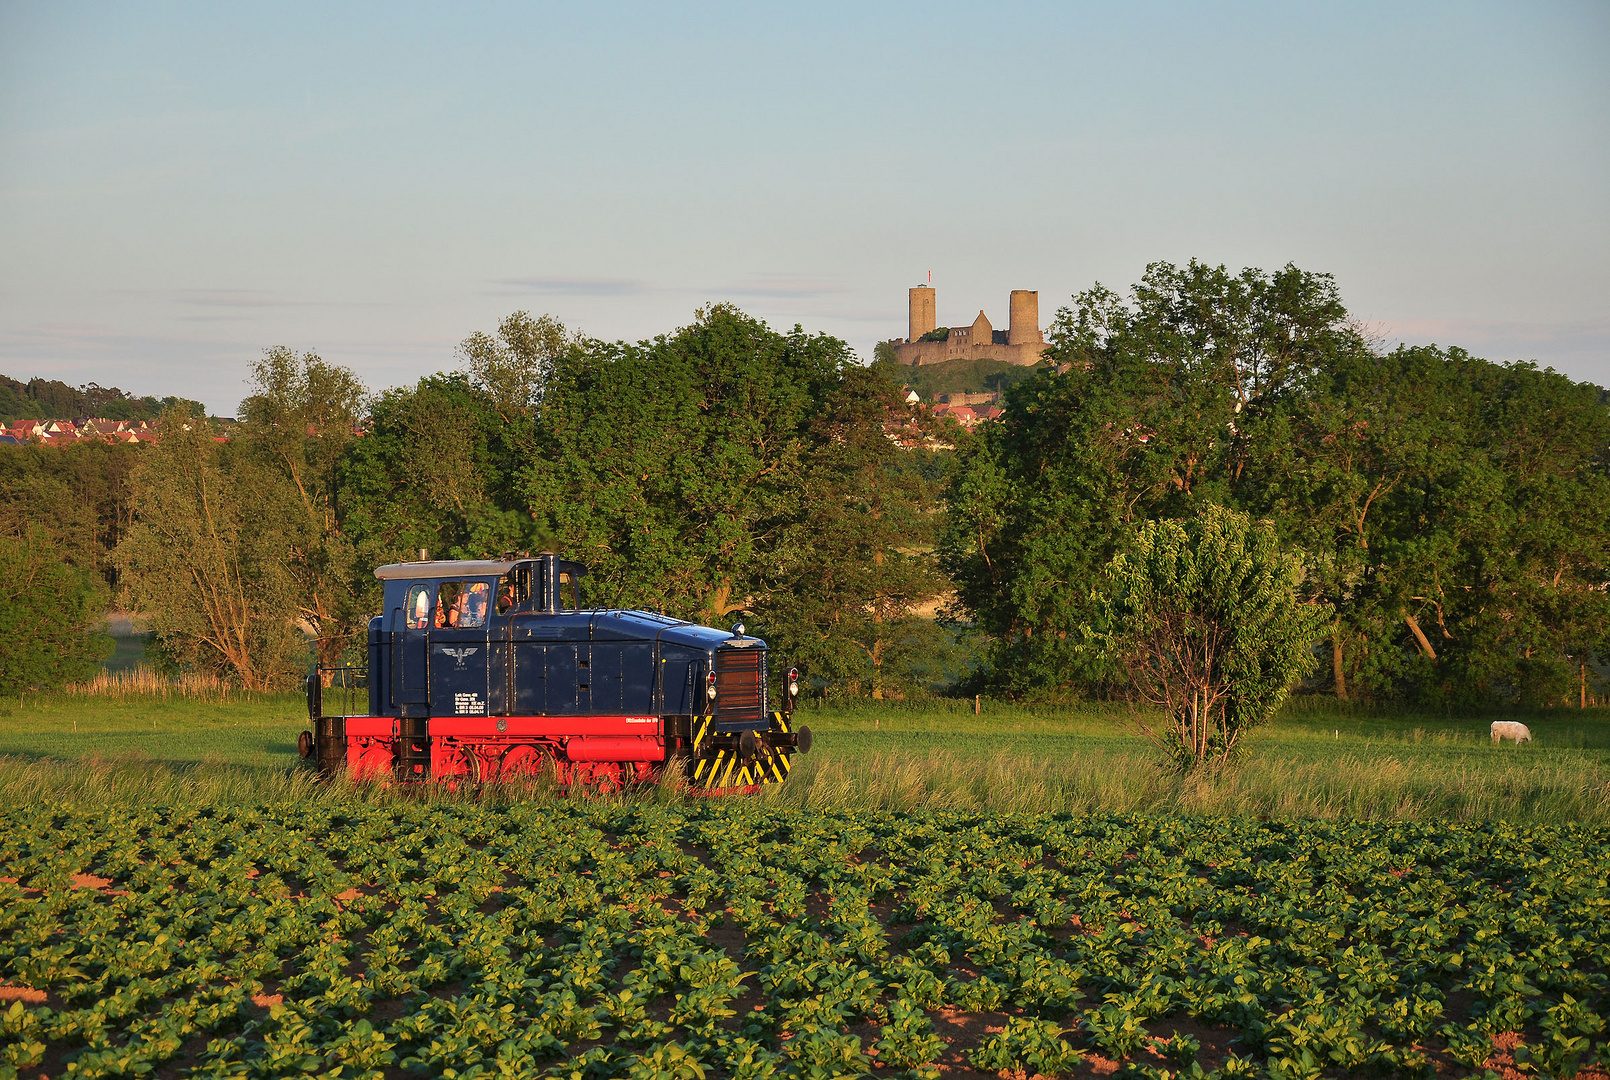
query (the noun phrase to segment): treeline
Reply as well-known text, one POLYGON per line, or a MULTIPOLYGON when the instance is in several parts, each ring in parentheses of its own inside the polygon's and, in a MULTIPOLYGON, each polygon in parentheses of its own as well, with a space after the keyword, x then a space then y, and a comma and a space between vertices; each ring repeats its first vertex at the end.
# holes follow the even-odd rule
POLYGON ((1010 390, 1003 422, 987 427, 957 455, 940 560, 959 590, 959 610, 987 633, 989 675, 1001 687, 1020 693, 1048 686, 1121 686, 1124 673, 1103 668, 1080 643, 1096 612, 1090 582, 1147 520, 1187 517, 1212 502, 1268 519, 1302 560, 1305 595, 1335 609, 1334 625, 1322 643, 1326 687, 1340 696, 1405 698, 1448 704, 1560 701, 1606 651, 1610 619, 1610 478, 1607 473, 1610 419, 1598 388, 1528 364, 1494 365, 1454 348, 1376 348, 1350 324, 1331 277, 1296 270, 1236 274, 1194 263, 1184 268, 1155 264, 1126 299, 1097 286, 1057 315, 1050 356, 1060 367, 1010 390))
POLYGON ((1377 348, 1351 325, 1331 278, 1298 270, 1230 272, 1156 264, 1126 297, 1095 287, 1057 315, 1048 365, 1006 391, 1004 418, 969 434, 904 403, 898 365, 861 366, 843 341, 798 330, 782 334, 724 304, 701 310, 691 325, 642 343, 596 341, 522 312, 462 343, 457 369, 372 395, 349 370, 279 348, 264 355, 229 440, 218 442, 197 409, 173 408, 158 445, 0 452, 8 559, 60 566, 78 582, 90 613, 114 595, 150 620, 166 663, 216 671, 249 688, 287 685, 310 661, 361 660, 362 633, 379 600, 373 567, 418 556, 480 557, 553 548, 592 567, 590 603, 647 608, 720 626, 743 620, 833 694, 894 696, 947 684, 1014 695, 1121 693, 1127 680, 1088 645, 1102 634, 1101 572, 1151 521, 1190 517, 1215 504, 1268 520, 1301 567, 1302 598, 1328 611, 1319 685, 1342 696, 1468 703, 1559 701, 1606 651, 1610 419, 1598 389, 1528 365, 1494 365, 1449 348, 1377 348), (94 523, 84 531, 39 523, 51 504, 94 523))
POLYGON ((888 437, 892 427, 915 422, 895 380, 860 365, 844 343, 825 336, 777 332, 729 307, 717 305, 680 331, 636 344, 603 342, 568 333, 552 320, 511 315, 494 335, 474 334, 461 347, 461 368, 369 397, 352 373, 313 356, 273 350, 259 363, 231 439, 222 443, 195 417, 169 416, 162 441, 145 449, 130 483, 133 523, 110 556, 124 601, 145 614, 172 663, 218 670, 250 688, 279 686, 306 669, 309 637, 321 663, 361 660, 363 632, 380 599, 373 567, 428 551, 435 557, 468 558, 553 548, 591 566, 589 603, 644 608, 720 626, 742 620, 842 692, 880 695, 927 682, 942 634, 911 610, 947 587, 931 556, 942 463, 930 448, 903 449, 888 437))
POLYGON ((92 382, 76 387, 61 381, 35 378, 24 383, 0 374, 0 422, 41 419, 103 418, 114 420, 151 420, 161 415, 163 411, 179 406, 198 413, 205 412, 198 403, 176 397, 134 396, 115 387, 101 387, 92 382))

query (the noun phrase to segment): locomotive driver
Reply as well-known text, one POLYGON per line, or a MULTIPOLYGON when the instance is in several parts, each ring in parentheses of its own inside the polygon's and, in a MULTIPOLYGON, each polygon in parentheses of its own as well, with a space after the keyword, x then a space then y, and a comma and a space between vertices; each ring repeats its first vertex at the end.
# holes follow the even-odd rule
POLYGON ((489 594, 489 587, 485 582, 471 583, 460 596, 457 608, 461 608, 457 625, 465 627, 478 627, 484 625, 487 613, 489 594))

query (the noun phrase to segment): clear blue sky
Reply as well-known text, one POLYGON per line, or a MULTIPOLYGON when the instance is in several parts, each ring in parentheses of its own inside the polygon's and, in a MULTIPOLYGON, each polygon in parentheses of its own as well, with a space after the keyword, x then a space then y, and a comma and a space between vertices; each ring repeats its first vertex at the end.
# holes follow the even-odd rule
POLYGON ((1094 281, 1126 289, 1154 259, 1331 271, 1353 313, 1387 339, 1459 344, 1492 359, 1532 358, 1581 378, 1610 384, 1610 3, 1167 4, 416 5, 0 3, 0 372, 192 396, 227 414, 241 398, 248 364, 279 343, 352 366, 376 389, 454 366, 454 344, 517 308, 548 313, 595 336, 637 338, 679 326, 706 300, 730 300, 774 324, 837 333, 869 358, 874 341, 905 333, 905 289, 933 271, 941 324, 968 324, 981 307, 1002 327, 1010 288, 1040 289, 1042 319, 1094 281))

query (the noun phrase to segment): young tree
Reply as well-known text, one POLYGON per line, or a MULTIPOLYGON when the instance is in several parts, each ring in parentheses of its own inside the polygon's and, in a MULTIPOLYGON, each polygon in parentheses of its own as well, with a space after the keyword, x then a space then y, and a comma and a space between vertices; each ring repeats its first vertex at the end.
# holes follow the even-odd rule
POLYGON ((1137 726, 1183 770, 1228 763, 1242 748, 1246 732, 1268 720, 1284 701, 1294 683, 1313 669, 1313 643, 1328 631, 1330 608, 1299 601, 1299 560, 1281 551, 1272 525, 1211 504, 1193 519, 1154 521, 1142 525, 1131 549, 1113 558, 1097 601, 1098 619, 1085 631, 1088 644, 1125 672, 1142 701, 1163 711, 1167 726, 1155 726, 1137 712, 1137 726))

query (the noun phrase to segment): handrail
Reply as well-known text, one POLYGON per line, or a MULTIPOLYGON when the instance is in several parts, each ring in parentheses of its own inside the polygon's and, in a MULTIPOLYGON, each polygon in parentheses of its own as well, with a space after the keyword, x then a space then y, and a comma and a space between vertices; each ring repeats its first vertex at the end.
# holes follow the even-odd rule
POLYGON ((368 711, 368 667, 353 665, 319 665, 316 670, 319 697, 317 715, 338 715, 343 716, 366 715, 368 711), (340 712, 331 712, 328 707, 332 697, 339 696, 340 712))

